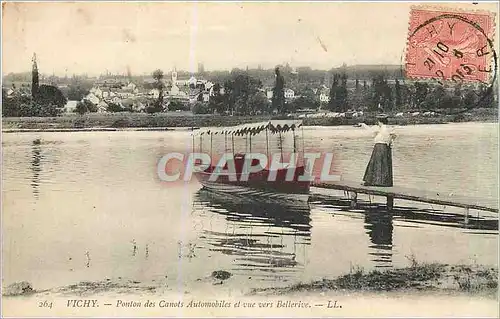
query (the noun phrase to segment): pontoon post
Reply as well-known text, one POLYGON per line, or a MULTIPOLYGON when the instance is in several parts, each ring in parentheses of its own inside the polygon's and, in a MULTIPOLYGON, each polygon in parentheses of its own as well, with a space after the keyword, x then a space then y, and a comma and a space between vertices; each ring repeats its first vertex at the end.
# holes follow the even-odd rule
POLYGON ((224 153, 228 152, 227 151, 227 132, 224 132, 224 146, 225 148, 224 153))
POLYGON ((351 196, 351 200, 350 205, 351 208, 356 208, 357 206, 357 193, 355 192, 353 192, 351 196))
POLYGON ((305 147, 304 132, 303 125, 301 125, 302 137, 302 164, 305 165, 304 154, 305 156, 305 147))
POLYGON ((210 157, 212 157, 212 136, 213 138, 211 131, 210 133, 210 157))
POLYGON ((234 133, 231 134, 232 144, 232 149, 233 157, 235 153, 234 150, 234 133))
POLYGON ((201 154, 202 151, 202 135, 200 135, 200 145, 199 148, 201 154))
POLYGON ((281 156, 280 160, 282 163, 283 159, 283 143, 281 131, 279 131, 279 140, 280 152, 281 156))
POLYGON ((195 150, 195 137, 193 132, 192 134, 192 151, 194 154, 195 150))
POLYGON ((268 159, 268 161, 270 161, 269 152, 268 134, 268 129, 266 126, 266 151, 268 159))
POLYGON ((293 143, 294 153, 296 153, 296 148, 297 150, 296 144, 296 140, 295 131, 293 127, 292 131, 293 137, 293 143))
POLYGON ((465 225, 468 225, 469 223, 469 207, 466 207, 465 210, 465 217, 464 221, 465 225))
POLYGON ((245 153, 248 153, 248 136, 249 135, 245 134, 245 153))
POLYGON ((392 196, 387 196, 387 209, 388 211, 392 211, 393 210, 394 202, 394 197, 392 196))
POLYGON ((249 135, 249 151, 251 154, 252 150, 252 142, 251 135, 252 137, 251 133, 247 134, 249 135))

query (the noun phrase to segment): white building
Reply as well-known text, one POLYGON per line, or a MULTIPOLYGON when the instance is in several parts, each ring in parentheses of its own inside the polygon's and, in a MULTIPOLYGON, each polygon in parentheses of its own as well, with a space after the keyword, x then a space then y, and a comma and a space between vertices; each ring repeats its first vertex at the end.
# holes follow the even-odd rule
POLYGON ((78 101, 68 100, 64 108, 64 111, 67 113, 73 113, 76 109, 76 108, 78 101))
POLYGON ((197 82, 196 78, 193 75, 187 82, 188 85, 192 86, 196 86, 197 82))
POLYGON ((106 113, 107 111, 108 104, 106 102, 102 101, 99 104, 98 102, 97 108, 97 112, 100 113, 106 113))
POLYGON ((120 97, 115 96, 114 97, 110 97, 105 100, 104 101, 104 102, 108 103, 119 104, 117 105, 121 104, 122 99, 118 98, 120 97))
MULTIPOLYGON (((86 100, 87 100, 96 105, 100 102, 100 98, 98 97, 93 93, 89 93, 88 95, 83 98, 86 100)), ((101 92, 102 94, 102 91, 101 92)))
POLYGON ((328 103, 330 100, 330 89, 326 88, 322 88, 320 91, 320 93, 319 98, 321 103, 328 103))
POLYGON ((273 95, 273 91, 272 90, 268 90, 266 93, 267 100, 268 98, 269 100, 272 99, 273 95))
POLYGON ((90 91, 90 93, 99 98, 99 99, 103 97, 103 91, 98 87, 93 87, 90 91))
POLYGON ((202 94, 203 102, 209 102, 210 97, 210 93, 206 91, 205 91, 200 94, 202 94))
POLYGON ((137 84, 136 86, 133 82, 130 82, 125 88, 131 91, 135 92, 137 88, 137 84))
POLYGON ((156 99, 158 99, 160 91, 157 89, 153 89, 149 91, 148 95, 153 98, 156 99))
POLYGON ((211 90, 213 87, 214 85, 215 84, 209 81, 208 80, 205 84, 205 89, 207 90, 211 90))
POLYGON ((293 99, 295 96, 295 94, 293 90, 291 89, 285 89, 284 92, 285 99, 293 99))

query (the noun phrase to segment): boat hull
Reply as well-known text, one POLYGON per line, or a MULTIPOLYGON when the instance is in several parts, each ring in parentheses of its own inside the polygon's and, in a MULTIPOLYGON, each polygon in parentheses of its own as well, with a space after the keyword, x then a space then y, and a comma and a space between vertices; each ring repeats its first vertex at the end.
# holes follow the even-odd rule
POLYGON ((310 182, 297 180, 299 175, 303 174, 303 167, 297 167, 295 175, 288 181, 286 177, 287 169, 276 170, 276 179, 270 182, 268 176, 273 172, 265 170, 255 173, 251 173, 246 181, 241 181, 241 174, 237 174, 232 180, 227 176, 220 176, 214 181, 210 179, 212 174, 209 172, 214 171, 212 167, 203 172, 196 172, 195 175, 202 186, 213 191, 235 194, 236 195, 249 195, 267 199, 271 201, 296 201, 307 202, 309 198, 309 194, 310 182))
POLYGON ((278 203, 290 201, 307 202, 309 199, 309 192, 298 193, 288 192, 289 193, 274 191, 270 189, 259 188, 250 186, 240 185, 227 184, 207 181, 208 180, 199 179, 200 184, 205 188, 212 191, 226 193, 233 195, 239 196, 241 195, 250 196, 264 200, 267 202, 273 202, 278 203))

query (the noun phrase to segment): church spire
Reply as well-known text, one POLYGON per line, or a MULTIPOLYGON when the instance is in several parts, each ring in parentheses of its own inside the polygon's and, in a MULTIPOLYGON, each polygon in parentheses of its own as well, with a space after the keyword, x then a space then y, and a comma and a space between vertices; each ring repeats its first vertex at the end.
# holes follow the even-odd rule
POLYGON ((32 97, 35 98, 37 97, 39 89, 39 76, 36 58, 36 53, 33 54, 32 63, 32 97))

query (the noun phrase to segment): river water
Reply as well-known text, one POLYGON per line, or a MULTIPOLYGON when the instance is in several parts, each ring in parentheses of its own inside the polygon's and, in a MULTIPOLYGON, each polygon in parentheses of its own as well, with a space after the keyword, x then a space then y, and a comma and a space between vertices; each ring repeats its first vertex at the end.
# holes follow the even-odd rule
MULTIPOLYGON (((358 209, 349 209, 349 202, 342 192, 313 190, 310 204, 282 205, 256 202, 254 198, 232 197, 204 191, 197 182, 170 184, 159 181, 155 170, 159 157, 170 151, 190 151, 192 139, 188 131, 149 132, 119 131, 111 132, 38 133, 3 134, 3 285, 22 280, 30 281, 36 289, 50 288, 88 281, 123 278, 139 282, 159 282, 182 292, 216 270, 225 270, 234 274, 226 285, 245 288, 281 285, 343 275, 356 266, 367 269, 408 266, 412 257, 421 262, 474 263, 496 266, 498 258, 498 223, 496 214, 473 211, 470 225, 464 228, 462 209, 396 201, 394 214, 386 214, 383 198, 359 197, 362 201, 358 209)), ((394 177, 396 185, 485 198, 498 198, 498 124, 466 123, 396 127, 398 138, 393 149, 394 177)), ((335 169, 347 180, 361 180, 372 149, 371 136, 364 130, 352 127, 305 127, 303 148, 334 152, 335 169)), ((227 142, 214 141, 213 148, 227 147, 227 142)), ((255 147, 262 147, 262 141, 254 140, 255 147)))

